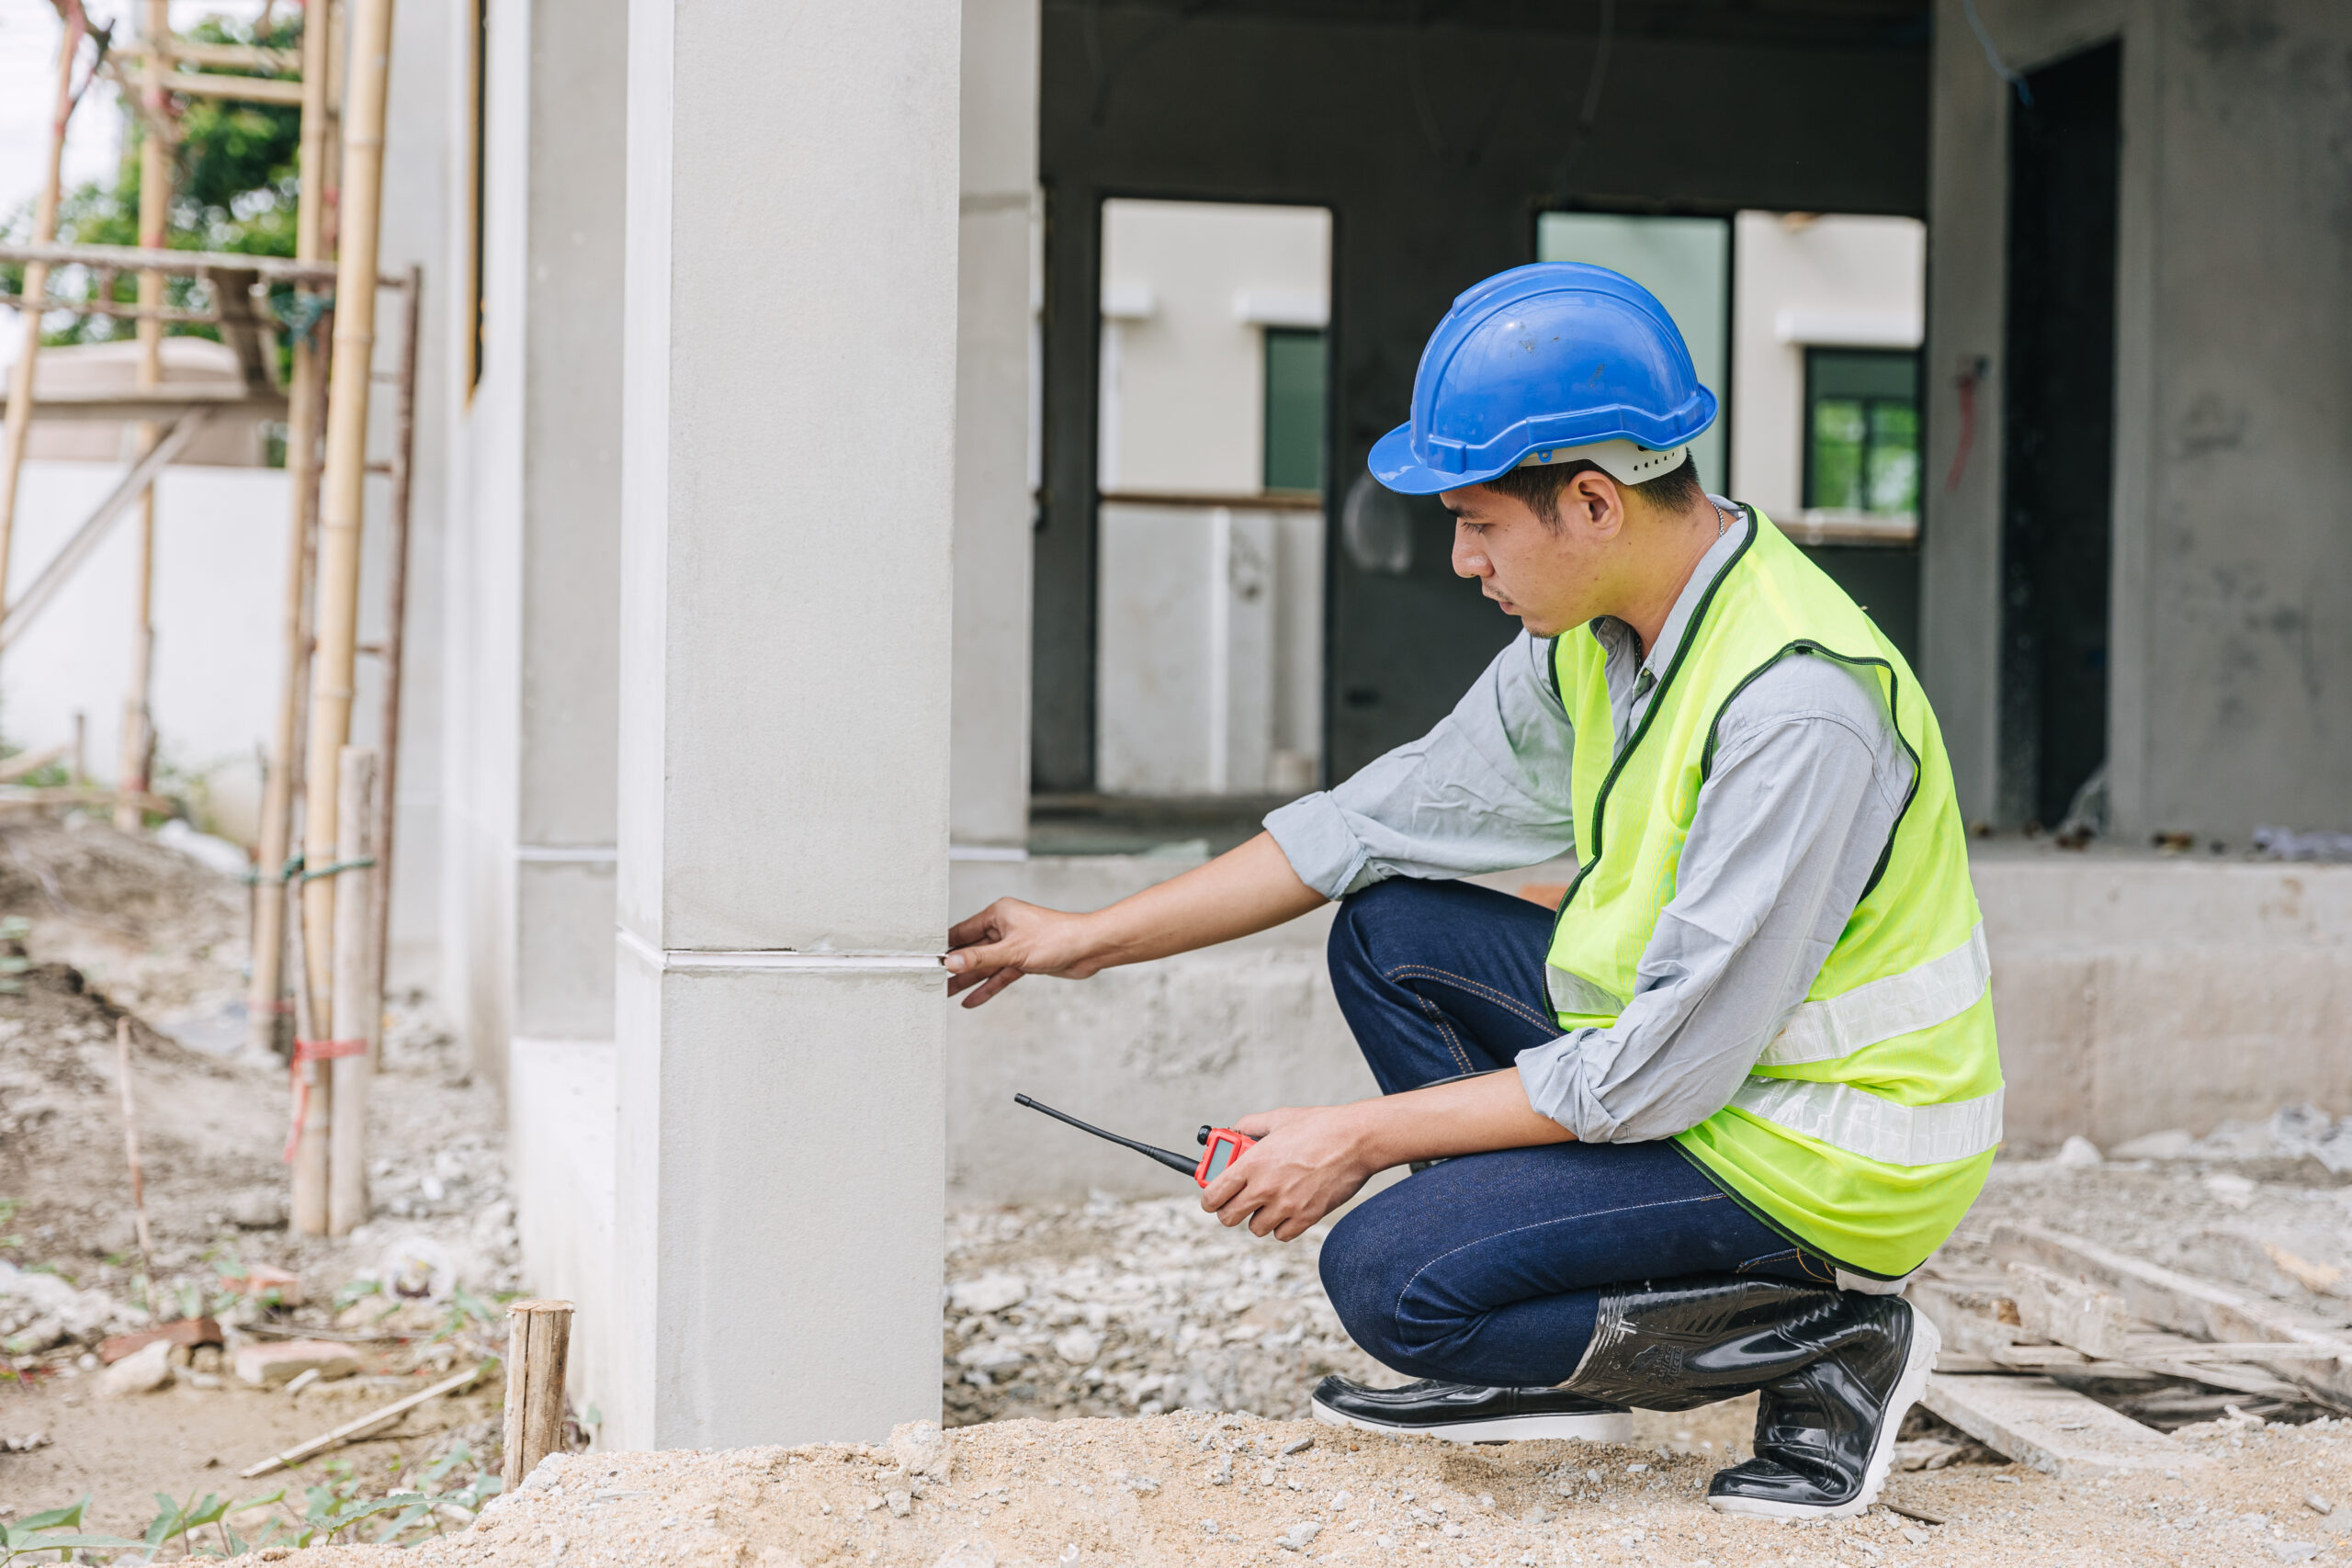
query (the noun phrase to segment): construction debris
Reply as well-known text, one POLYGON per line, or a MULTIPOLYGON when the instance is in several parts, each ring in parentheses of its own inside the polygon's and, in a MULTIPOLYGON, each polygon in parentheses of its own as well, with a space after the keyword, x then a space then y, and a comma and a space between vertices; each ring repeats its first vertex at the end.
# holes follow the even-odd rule
POLYGON ((2185 1464, 2202 1461, 2165 1436, 2044 1377, 1938 1374, 1930 1377, 1923 1402, 1929 1411, 2001 1454, 2062 1480, 2086 1479, 2140 1470, 2177 1471, 2185 1464))

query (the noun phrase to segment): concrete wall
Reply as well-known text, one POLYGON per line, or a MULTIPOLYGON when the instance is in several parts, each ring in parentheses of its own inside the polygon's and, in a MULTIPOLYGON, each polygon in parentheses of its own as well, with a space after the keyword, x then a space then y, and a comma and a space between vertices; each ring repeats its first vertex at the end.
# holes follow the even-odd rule
POLYGON ((2352 1047, 2344 1026, 2352 1014, 2352 867, 2197 858, 2077 857, 2043 848, 1979 852, 1973 866, 1994 960, 1995 1002, 2009 1091, 2007 1125, 2012 1141, 2047 1145, 2078 1132, 2103 1145, 2175 1126, 2203 1134, 2225 1117, 2259 1118, 2281 1104, 2308 1100, 2338 1115, 2352 1111, 2352 1047))
POLYGON ((1036 189, 1038 0, 965 0, 963 16, 959 247, 951 827, 956 846, 1016 853, 1026 845, 1029 788, 1030 622, 1035 438, 1042 207, 1036 189))
MULTIPOLYGON (((2352 1112, 2352 1055, 2342 1024, 2352 1013, 2352 867, 2115 854, 2071 855, 2047 848, 1988 845, 1971 865, 1986 921, 2012 1144, 2044 1148, 2079 1132, 2104 1145, 2172 1126, 2204 1134, 2225 1117, 2256 1117, 2306 1098, 2335 1113, 2352 1112)), ((1122 1150, 1054 1127, 1011 1102, 1016 1090, 1163 1147, 1186 1147, 1195 1126, 1276 1105, 1355 1099, 1375 1091, 1329 991, 1323 952, 1329 908, 1241 943, 1071 982, 1026 977, 981 1009, 955 1012, 948 1037, 950 1192, 961 1202, 1075 1200, 1096 1189, 1136 1197, 1176 1191, 1156 1168, 1122 1150)), ((972 909, 1006 894, 1061 908, 1093 908, 1186 868, 1182 861, 1072 858, 956 867, 955 907, 972 909)), ((1566 879, 1555 865, 1476 879, 1503 889, 1566 879)))
MULTIPOLYGON (((466 527, 447 577, 449 665, 469 677, 452 698, 450 887, 442 932, 448 995, 478 1066, 496 1077, 506 1072, 509 1042, 610 1039, 616 726, 621 265, 624 170, 619 117, 579 114, 582 102, 621 102, 626 91, 625 0, 495 0, 488 24, 483 270, 487 333, 480 380, 452 419, 465 464, 452 486, 466 527)), ((453 352, 471 326, 452 321, 453 352)))
MULTIPOLYGON (((395 789, 394 857, 388 978, 392 987, 436 987, 439 978, 445 728, 444 579, 449 534, 447 525, 448 410, 458 396, 449 374, 447 323, 456 312, 450 267, 452 121, 459 95, 450 64, 458 33, 448 4, 423 3, 397 7, 388 106, 380 255, 386 272, 420 268, 416 405, 412 440, 411 522, 399 763, 395 789)), ((371 478, 363 545, 365 585, 386 584, 389 563, 389 481, 371 478)), ((367 743, 378 734, 383 671, 377 661, 362 660, 353 739, 367 743)), ((389 454, 398 431, 390 387, 379 382, 371 399, 370 450, 389 454)), ((387 626, 388 600, 378 585, 363 594, 360 639, 380 643, 387 626)), ((401 336, 389 316, 379 316, 379 367, 391 369, 401 336)))
MULTIPOLYGON (((175 466, 159 484, 154 596, 156 655, 150 705, 157 724, 162 782, 173 790, 195 786, 201 824, 240 841, 251 841, 258 823, 261 774, 255 748, 266 746, 274 725, 280 660, 277 638, 286 538, 287 484, 282 469, 175 466)), ((120 714, 130 671, 136 510, 123 518, 25 634, 0 659, 0 732, 12 746, 35 750, 72 742, 77 713, 85 716, 87 771, 107 783, 118 773, 120 714)), ((24 467, 10 580, 19 593, 124 474, 120 463, 37 461, 24 467)))
MULTIPOLYGON (((2123 75, 2109 758, 2114 819, 2122 837, 2175 828, 2244 842, 2255 824, 2352 828, 2352 536, 2332 521, 2352 480, 2352 294, 2342 286, 2352 262, 2352 8, 2320 0, 1978 0, 1981 18, 2013 69, 2027 70, 2120 36, 2123 75)), ((1958 0, 1938 0, 1927 374, 1930 476, 1951 465, 1961 427, 1958 370, 1977 355, 1991 360, 1991 378, 1976 394, 1974 452, 1956 491, 1931 487, 1925 546, 1924 680, 1938 704, 1968 814, 1994 815, 1998 757, 2000 451, 2009 89, 1990 71, 1958 0)))
POLYGON ((1916 219, 1747 211, 1739 214, 1735 226, 1730 493, 1777 518, 1795 519, 1804 512, 1804 352, 1809 345, 1917 348, 1924 330, 1925 229, 1916 219))

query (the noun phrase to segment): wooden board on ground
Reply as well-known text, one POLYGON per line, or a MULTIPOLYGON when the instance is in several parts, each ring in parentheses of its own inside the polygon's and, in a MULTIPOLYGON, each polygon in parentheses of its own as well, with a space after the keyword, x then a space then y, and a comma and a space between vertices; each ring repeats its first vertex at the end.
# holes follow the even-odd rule
POLYGON ((1937 1374, 1930 1375, 1922 1403, 1937 1416, 2008 1458, 2062 1479, 2082 1479, 2137 1471, 2175 1469, 2202 1461, 2202 1457, 2178 1445, 2169 1436, 2140 1424, 2080 1393, 2039 1377, 1937 1374))
POLYGON ((2352 1344, 2335 1325, 2317 1316, 2247 1292, 2152 1264, 2080 1238, 2030 1224, 2005 1221, 1994 1228, 1994 1251, 2002 1261, 2024 1261, 2111 1291, 2122 1298, 2131 1315, 2199 1339, 2248 1346, 2267 1342, 2297 1348, 2271 1359, 2250 1348, 2234 1358, 2296 1384, 2337 1408, 2352 1408, 2352 1344))

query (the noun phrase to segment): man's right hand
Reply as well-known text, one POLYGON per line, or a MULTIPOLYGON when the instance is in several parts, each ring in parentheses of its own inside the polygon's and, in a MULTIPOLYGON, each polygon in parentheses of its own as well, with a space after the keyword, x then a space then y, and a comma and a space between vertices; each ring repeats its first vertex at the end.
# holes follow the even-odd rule
POLYGON ((1324 897, 1301 882, 1271 835, 1262 832, 1220 857, 1091 913, 1068 913, 1006 897, 951 928, 945 959, 951 996, 969 991, 962 1005, 977 1008, 1026 973, 1082 979, 1103 968, 1170 956, 1269 929, 1321 905, 1324 897))
POLYGON ((1073 979, 1089 977, 1103 966, 1104 959, 1091 937, 1092 916, 1046 908, 1006 897, 951 928, 944 966, 950 971, 949 996, 968 992, 962 1005, 968 1008, 979 1006, 1026 973, 1073 979))

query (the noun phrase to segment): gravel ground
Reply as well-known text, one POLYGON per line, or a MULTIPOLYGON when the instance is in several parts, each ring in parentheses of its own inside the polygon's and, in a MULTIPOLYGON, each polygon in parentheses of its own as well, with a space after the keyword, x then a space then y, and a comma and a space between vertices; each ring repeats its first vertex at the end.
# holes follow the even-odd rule
POLYGON ((944 1357, 944 1410, 951 1427, 1012 1418, 1151 1415, 1183 1406, 1302 1418, 1314 1382, 1328 1372, 1397 1382, 1345 1338, 1316 1272, 1323 1227, 1285 1247, 1225 1227, 1200 1210, 1196 1197, 1160 1200, 961 1211, 951 1217, 946 1254, 948 1293, 944 1357))

